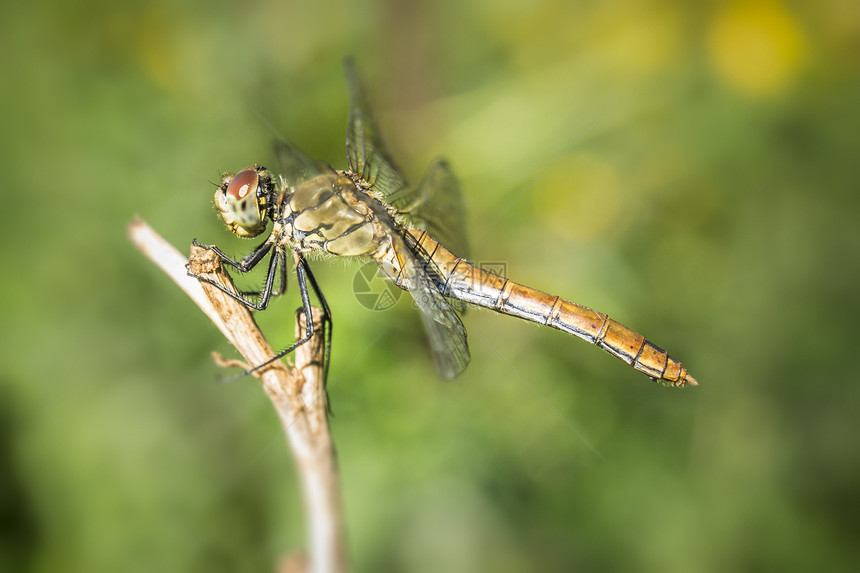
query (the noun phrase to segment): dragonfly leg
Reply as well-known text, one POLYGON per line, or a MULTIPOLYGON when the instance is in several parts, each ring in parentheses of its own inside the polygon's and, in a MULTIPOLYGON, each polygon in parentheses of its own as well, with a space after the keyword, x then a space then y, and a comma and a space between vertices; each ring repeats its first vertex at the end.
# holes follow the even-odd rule
POLYGON ((273 295, 278 296, 285 294, 287 289, 287 279, 286 260, 284 251, 280 251, 280 257, 279 288, 273 292, 273 295))
MULTIPOLYGON (((276 247, 271 255, 266 279, 264 287, 259 294, 259 300, 256 302, 228 289, 219 283, 206 277, 193 274, 189 270, 189 275, 193 276, 199 280, 210 284, 244 305, 255 310, 264 310, 268 305, 272 294, 275 277, 279 261, 283 260, 280 247, 276 247)), ((252 254, 257 257, 245 270, 235 264, 233 265, 241 271, 246 272, 255 266, 266 252, 270 250, 271 244, 268 245, 264 244, 242 260, 250 259, 252 254), (262 251, 262 255, 257 256, 258 251, 262 251)), ((221 257, 226 257, 219 249, 202 245, 201 246, 210 248, 214 251, 221 257)), ((224 262, 231 262, 228 256, 224 262)))
MULTIPOLYGON (((235 378, 240 378, 252 373, 268 365, 292 352, 297 348, 309 341, 315 332, 310 300, 307 284, 309 275, 312 287, 319 298, 324 309, 323 336, 326 331, 325 325, 327 321, 330 327, 331 321, 327 303, 321 295, 316 282, 304 258, 296 252, 296 261, 297 281, 302 303, 302 309, 305 315, 306 321, 305 335, 290 346, 264 362, 246 370, 235 378)), ((327 375, 328 363, 328 355, 330 351, 330 339, 327 339, 326 348, 326 362, 325 367, 327 375)), ((271 272, 267 282, 270 291, 273 277, 271 272)))
POLYGON ((247 255, 238 261, 234 260, 217 246, 204 244, 200 242, 195 238, 192 242, 195 246, 211 250, 225 263, 244 273, 248 272, 254 268, 272 247, 274 242, 271 236, 269 238, 253 250, 247 255))
MULTIPOLYGON (((279 285, 278 289, 273 289, 271 295, 272 296, 279 296, 284 294, 287 289, 287 273, 285 253, 282 249, 278 252, 279 260, 278 265, 279 285)), ((258 297, 262 297, 264 289, 255 290, 241 291, 239 293, 245 297, 251 296, 258 297)))
MULTIPOLYGON (((325 298, 309 266, 305 265, 307 278, 323 310, 323 336, 325 340, 325 350, 324 379, 327 380, 329 368, 329 361, 331 354, 332 335, 333 327, 331 311, 325 298)), ((305 263, 303 257, 301 262, 305 263)))

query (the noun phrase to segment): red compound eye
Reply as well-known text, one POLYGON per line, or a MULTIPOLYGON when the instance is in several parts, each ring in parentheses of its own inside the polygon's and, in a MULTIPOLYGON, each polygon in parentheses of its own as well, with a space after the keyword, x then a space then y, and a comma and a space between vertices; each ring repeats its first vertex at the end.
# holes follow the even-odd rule
POLYGON ((248 168, 241 171, 234 176, 228 185, 225 193, 237 200, 241 200, 250 194, 254 198, 259 182, 259 177, 255 168, 248 168))

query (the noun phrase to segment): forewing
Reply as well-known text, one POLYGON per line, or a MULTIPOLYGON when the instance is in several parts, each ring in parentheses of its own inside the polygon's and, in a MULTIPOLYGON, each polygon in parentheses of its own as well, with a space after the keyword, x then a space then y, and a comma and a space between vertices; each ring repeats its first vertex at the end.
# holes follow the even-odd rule
POLYGON ((458 256, 469 259, 469 248, 466 230, 464 205, 458 182, 448 163, 441 159, 436 159, 429 167, 418 186, 411 189, 402 189, 389 198, 390 204, 400 213, 408 227, 427 231, 431 236, 458 256))
POLYGON ((278 140, 273 143, 273 149, 279 170, 279 174, 289 187, 293 188, 314 177, 331 171, 331 167, 321 161, 315 161, 287 141, 278 140))
POLYGON ((383 142, 377 125, 373 117, 364 91, 352 60, 348 58, 345 62, 345 72, 350 94, 350 107, 346 141, 347 153, 350 170, 357 174, 375 190, 385 197, 394 193, 406 186, 406 181, 395 167, 383 142))
POLYGON ((396 248, 403 266, 403 271, 410 293, 418 306, 428 337, 437 373, 443 380, 452 380, 464 371, 470 361, 470 356, 465 329, 458 315, 440 291, 401 237, 394 236, 396 248))

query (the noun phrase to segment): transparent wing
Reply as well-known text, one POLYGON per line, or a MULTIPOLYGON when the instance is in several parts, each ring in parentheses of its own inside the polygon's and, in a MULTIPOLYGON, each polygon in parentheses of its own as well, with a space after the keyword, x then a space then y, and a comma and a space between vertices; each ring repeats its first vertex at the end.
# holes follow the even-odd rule
POLYGON ((357 174, 383 196, 386 197, 405 187, 407 182, 395 167, 383 142, 376 123, 373 117, 364 91, 352 60, 347 58, 344 63, 346 77, 350 94, 350 107, 346 141, 347 153, 350 170, 357 174))
POLYGON ((390 203, 404 219, 407 227, 426 231, 435 239, 457 255, 465 259, 469 258, 469 247, 466 230, 464 205, 458 182, 447 162, 437 158, 429 167, 418 186, 410 189, 404 188, 388 198, 390 203))
POLYGON ((289 187, 293 188, 312 178, 322 174, 331 172, 332 168, 322 161, 315 161, 286 141, 278 140, 273 143, 273 150, 279 169, 279 174, 285 181, 289 187))
POLYGON ((464 371, 470 361, 470 356, 465 329, 458 315, 408 247, 404 239, 398 235, 392 235, 399 256, 410 293, 418 306, 428 337, 437 373, 443 380, 452 380, 464 371))

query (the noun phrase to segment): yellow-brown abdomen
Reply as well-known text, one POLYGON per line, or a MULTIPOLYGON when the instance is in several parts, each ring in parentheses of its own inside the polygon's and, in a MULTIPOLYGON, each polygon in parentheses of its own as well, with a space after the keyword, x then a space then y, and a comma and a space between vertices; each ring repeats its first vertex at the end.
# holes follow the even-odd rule
POLYGON ((602 348, 655 380, 670 386, 680 387, 698 384, 682 365, 664 350, 650 342, 642 335, 599 312, 536 289, 519 284, 474 266, 459 258, 422 231, 410 230, 410 234, 417 244, 416 250, 431 261, 437 271, 444 294, 495 311, 552 327, 574 335, 602 348))

